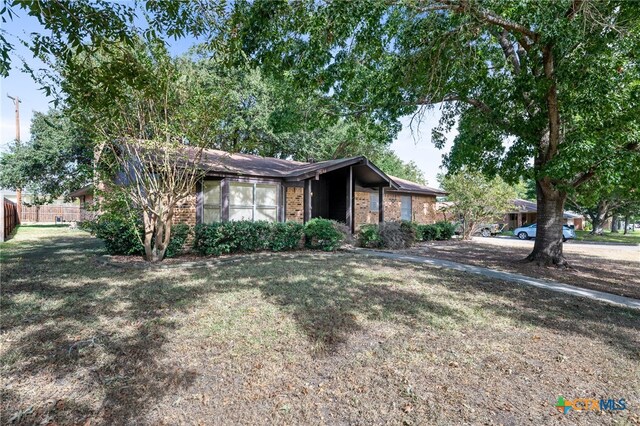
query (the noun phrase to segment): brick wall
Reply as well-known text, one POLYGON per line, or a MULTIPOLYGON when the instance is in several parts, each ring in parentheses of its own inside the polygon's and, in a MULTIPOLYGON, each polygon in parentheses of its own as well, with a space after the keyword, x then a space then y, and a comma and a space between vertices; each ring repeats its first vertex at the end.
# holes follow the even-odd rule
POLYGON ((286 190, 285 220, 295 222, 302 223, 304 216, 304 188, 300 187, 287 187, 286 190))
MULTIPOLYGON (((366 192, 355 192, 355 224, 357 229, 360 225, 367 224, 378 224, 379 212, 372 212, 370 206, 370 193, 366 192)), ((376 198, 378 195, 376 192, 376 198)))
POLYGON ((174 223, 185 223, 192 227, 196 225, 196 192, 195 187, 191 195, 175 208, 174 217, 174 223))
POLYGON ((437 221, 436 200, 436 196, 420 195, 412 195, 412 220, 415 222, 425 224, 435 223, 437 221))
MULTIPOLYGON (((435 196, 421 195, 412 195, 412 221, 425 224, 433 223, 437 221, 436 200, 435 196)), ((355 216, 356 228, 363 224, 378 224, 378 212, 371 212, 370 205, 370 193, 364 192, 355 192, 355 216)), ((396 221, 401 219, 401 200, 402 194, 393 192, 389 192, 384 194, 384 213, 385 221, 396 221)))
POLYGON ((385 193, 384 198, 384 217, 385 221, 397 221, 401 219, 401 194, 397 193, 385 193))

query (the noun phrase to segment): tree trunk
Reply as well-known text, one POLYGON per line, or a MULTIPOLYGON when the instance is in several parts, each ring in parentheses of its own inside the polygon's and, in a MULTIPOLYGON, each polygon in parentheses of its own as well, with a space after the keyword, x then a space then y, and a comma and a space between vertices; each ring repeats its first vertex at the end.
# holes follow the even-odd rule
POLYGON ((625 215, 624 222, 624 235, 628 234, 629 224, 629 219, 630 219, 629 215, 625 215))
POLYGON ((563 234, 562 236, 564 204, 566 197, 566 193, 555 190, 550 183, 538 181, 537 184, 537 227, 534 247, 532 252, 525 260, 536 262, 540 266, 549 266, 553 265, 565 267, 569 265, 563 255, 563 234))
POLYGON ((172 209, 170 209, 159 216, 152 213, 146 213, 143 217, 145 233, 145 237, 143 242, 145 253, 145 259, 149 262, 160 262, 164 259, 171 235, 172 219, 172 209))
POLYGON ((612 218, 611 228, 611 232, 614 233, 618 233, 619 231, 619 218, 617 214, 614 214, 612 218))
POLYGON ((601 235, 603 232, 603 227, 608 215, 609 211, 609 204, 605 201, 600 201, 597 206, 596 212, 591 216, 592 222, 592 231, 589 233, 592 235, 601 235))

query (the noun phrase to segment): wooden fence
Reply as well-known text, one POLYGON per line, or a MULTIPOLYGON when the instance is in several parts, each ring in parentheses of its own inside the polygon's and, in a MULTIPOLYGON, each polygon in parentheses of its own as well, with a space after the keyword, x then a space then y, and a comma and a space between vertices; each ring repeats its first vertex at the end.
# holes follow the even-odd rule
POLYGON ((65 222, 80 221, 80 207, 78 206, 41 205, 31 206, 23 206, 22 208, 21 219, 21 223, 46 223, 65 222))
POLYGON ((2 210, 0 216, 2 222, 0 228, 0 242, 4 241, 9 238, 18 223, 17 211, 17 207, 15 203, 9 200, 4 198, 4 196, 0 196, 0 205, 2 206, 2 210))

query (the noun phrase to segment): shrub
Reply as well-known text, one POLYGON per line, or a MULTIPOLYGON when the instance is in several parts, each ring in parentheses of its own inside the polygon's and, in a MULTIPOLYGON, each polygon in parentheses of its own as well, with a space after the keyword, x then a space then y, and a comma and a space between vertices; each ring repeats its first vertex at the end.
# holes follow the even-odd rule
POLYGON ((417 224, 413 222, 409 221, 400 221, 400 227, 402 234, 403 232, 403 237, 409 246, 416 242, 417 238, 417 224))
MULTIPOLYGON (((144 248, 141 242, 143 235, 143 228, 141 220, 125 220, 107 216, 103 216, 85 225, 85 229, 87 229, 98 238, 104 242, 108 254, 115 255, 144 255, 144 248)), ((177 224, 172 227, 170 241, 164 256, 169 257, 173 257, 180 253, 192 229, 186 224, 177 224)))
POLYGON ((415 225, 411 224, 408 222, 384 222, 378 226, 383 248, 396 249, 409 248, 415 241, 416 234, 415 225))
POLYGON ((425 225, 418 225, 418 241, 430 241, 440 239, 440 228, 433 224, 429 224, 425 225))
POLYGON ((100 217, 89 227, 94 235, 103 241, 107 252, 112 255, 140 255, 144 254, 144 248, 140 240, 142 226, 141 221, 135 221, 125 220, 118 218, 100 217))
POLYGON ((185 245, 186 241, 188 237, 191 232, 191 229, 189 225, 182 223, 178 223, 180 224, 173 225, 171 229, 171 234, 170 241, 168 245, 164 256, 169 258, 174 257, 179 254, 183 249, 185 245))
POLYGON ((247 221, 232 221, 228 222, 218 222, 210 224, 198 224, 195 229, 194 248, 198 253, 205 255, 217 255, 245 252, 251 252, 263 250, 282 251, 296 249, 300 247, 303 236, 303 225, 295 223, 272 223, 261 221, 257 222, 247 221))
POLYGON ((316 249, 320 249, 324 251, 332 251, 337 249, 347 237, 350 234, 342 224, 332 220, 319 218, 315 218, 307 222, 304 227, 305 243, 308 248, 316 249))
POLYGON ((445 221, 441 221, 434 224, 422 225, 418 225, 418 240, 421 241, 444 240, 449 240, 454 235, 455 231, 455 225, 449 222, 445 221))
POLYGON ((455 233, 456 226, 452 223, 447 221, 441 221, 434 224, 439 227, 440 233, 439 239, 443 240, 448 240, 452 238, 455 233))
POLYGON ((362 225, 359 231, 358 236, 358 244, 360 247, 373 248, 379 248, 382 244, 382 239, 379 232, 378 225, 362 225))
POLYGON ((284 223, 275 223, 272 225, 271 234, 268 243, 269 250, 277 252, 282 251, 299 249, 302 245, 304 237, 304 226, 301 224, 293 222, 288 222, 284 223))

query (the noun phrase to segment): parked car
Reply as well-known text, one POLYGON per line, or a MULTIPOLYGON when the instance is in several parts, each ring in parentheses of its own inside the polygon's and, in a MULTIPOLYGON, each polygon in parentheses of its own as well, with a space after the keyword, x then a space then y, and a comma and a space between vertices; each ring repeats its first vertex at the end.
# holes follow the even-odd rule
MULTIPOLYGON (((527 240, 536 237, 537 224, 534 224, 517 228, 513 232, 515 236, 522 240, 527 240)), ((575 233, 573 229, 566 225, 563 225, 563 242, 575 238, 575 233)))
POLYGON ((481 224, 476 232, 484 237, 488 237, 497 235, 501 233, 506 226, 506 224, 493 223, 491 224, 481 224))
MULTIPOLYGON (((474 233, 474 235, 480 234, 484 237, 488 237, 498 235, 503 231, 507 224, 493 223, 494 224, 484 223, 479 225, 474 233)), ((462 235, 463 231, 463 223, 460 221, 453 223, 455 227, 454 231, 455 235, 462 235)))

